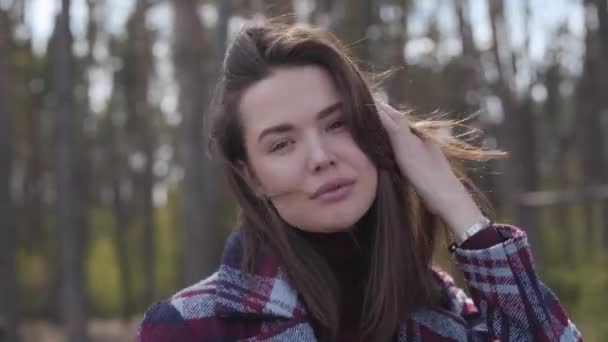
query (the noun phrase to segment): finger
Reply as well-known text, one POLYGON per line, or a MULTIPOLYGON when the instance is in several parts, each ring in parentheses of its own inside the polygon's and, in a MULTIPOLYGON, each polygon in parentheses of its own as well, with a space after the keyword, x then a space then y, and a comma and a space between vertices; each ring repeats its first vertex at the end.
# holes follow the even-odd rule
POLYGON ((393 109, 394 113, 394 116, 390 118, 397 124, 395 125, 399 126, 399 128, 401 132, 401 134, 411 138, 411 137, 415 135, 415 133, 411 125, 410 126, 410 121, 404 114, 393 109))
POLYGON ((382 108, 386 111, 387 115, 396 121, 400 121, 404 120, 409 121, 404 113, 396 109, 387 103, 382 102, 381 104, 382 108))
POLYGON ((385 105, 381 102, 377 101, 376 103, 376 107, 378 114, 379 117, 384 127, 388 130, 392 132, 396 132, 399 128, 398 123, 390 117, 386 111, 386 109, 385 105))
POLYGON ((388 119, 392 122, 394 127, 396 131, 399 131, 399 134, 403 136, 407 139, 419 139, 416 133, 412 128, 410 121, 406 114, 395 109, 391 106, 383 103, 381 106, 381 110, 388 119), (388 114, 392 112, 392 116, 388 114))

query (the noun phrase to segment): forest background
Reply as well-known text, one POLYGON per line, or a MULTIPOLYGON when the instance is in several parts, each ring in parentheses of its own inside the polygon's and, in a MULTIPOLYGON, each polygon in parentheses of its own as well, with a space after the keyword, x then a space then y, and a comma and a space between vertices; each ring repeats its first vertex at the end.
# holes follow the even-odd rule
MULTIPOLYGON (((530 238, 541 277, 556 293, 588 341, 608 341, 608 113, 608 0, 55 0, 0 0, 0 341, 126 341, 132 339, 146 306, 208 275, 217 267, 224 240, 234 223, 235 204, 204 152, 203 124, 227 40, 248 21, 284 15, 283 20, 313 23, 332 30, 346 43, 365 69, 376 74, 391 68, 399 68, 383 85, 392 103, 413 109, 420 116, 444 111, 456 119, 476 114, 469 124, 485 131, 481 145, 510 152, 509 158, 470 170, 496 209, 498 220, 525 228, 530 238)), ((435 259, 455 274, 459 272, 441 247, 435 259)))

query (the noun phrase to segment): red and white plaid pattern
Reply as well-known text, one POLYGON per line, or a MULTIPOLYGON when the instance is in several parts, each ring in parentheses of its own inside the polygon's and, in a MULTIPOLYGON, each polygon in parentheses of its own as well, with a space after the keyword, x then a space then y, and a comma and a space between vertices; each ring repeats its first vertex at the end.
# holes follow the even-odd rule
MULTIPOLYGON (((536 272, 525 233, 514 226, 494 224, 495 228, 506 241, 478 250, 456 249, 455 255, 471 293, 472 299, 454 284, 452 277, 438 267, 432 269, 448 300, 443 307, 430 308, 418 311, 402 322, 398 334, 398 341, 582 341, 582 336, 569 319, 554 293, 542 283, 536 272)), ((242 250, 238 233, 234 233, 228 240, 220 268, 214 275, 152 306, 146 313, 140 328, 137 340, 143 342, 178 341, 316 341, 313 329, 307 317, 305 306, 289 283, 277 260, 270 251, 263 251, 252 274, 239 271, 242 250)))

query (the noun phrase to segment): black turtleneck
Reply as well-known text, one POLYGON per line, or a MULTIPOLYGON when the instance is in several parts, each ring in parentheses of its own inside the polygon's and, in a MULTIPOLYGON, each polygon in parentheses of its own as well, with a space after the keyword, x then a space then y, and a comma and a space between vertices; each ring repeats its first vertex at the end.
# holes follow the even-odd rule
POLYGON ((340 319, 338 341, 355 341, 359 339, 358 335, 363 303, 367 263, 369 253, 370 233, 363 228, 357 228, 352 231, 331 233, 318 233, 302 232, 303 236, 326 261, 336 277, 341 295, 340 306, 340 319))

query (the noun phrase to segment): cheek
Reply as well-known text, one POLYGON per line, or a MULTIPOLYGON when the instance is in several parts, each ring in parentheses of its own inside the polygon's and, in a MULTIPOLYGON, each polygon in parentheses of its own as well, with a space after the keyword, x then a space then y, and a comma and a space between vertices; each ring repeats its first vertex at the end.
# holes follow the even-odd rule
POLYGON ((344 157, 349 160, 351 164, 361 176, 365 175, 368 176, 371 174, 377 174, 377 169, 374 163, 368 157, 358 146, 354 141, 353 141, 348 150, 348 156, 344 157))
POLYGON ((365 189, 364 189, 367 195, 366 197, 375 198, 377 190, 377 182, 378 172, 376 167, 369 159, 365 158, 362 162, 360 169, 360 178, 364 181, 365 189))
POLYGON ((300 185, 304 176, 302 173, 303 169, 297 161, 289 158, 262 158, 253 165, 258 179, 266 191, 273 193, 280 193, 292 191, 300 185))
POLYGON ((353 167, 356 171, 361 184, 361 201, 366 202, 373 201, 377 192, 377 183, 378 171, 376 165, 356 146, 352 151, 350 157, 353 167))

